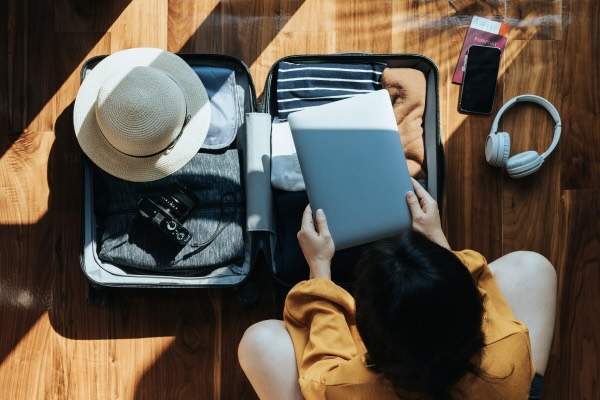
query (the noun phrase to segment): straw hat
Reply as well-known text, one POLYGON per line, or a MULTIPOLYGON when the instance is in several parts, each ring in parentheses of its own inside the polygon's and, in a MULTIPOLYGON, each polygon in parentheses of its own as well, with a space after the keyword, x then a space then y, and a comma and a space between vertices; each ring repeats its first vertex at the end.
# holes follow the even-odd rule
POLYGON ((115 53, 100 61, 85 77, 78 92, 74 107, 74 126, 77 139, 84 153, 101 169, 121 179, 138 182, 152 181, 168 176, 186 164, 200 149, 207 134, 210 121, 210 105, 205 88, 193 69, 177 55, 160 49, 148 48, 134 48, 115 53))

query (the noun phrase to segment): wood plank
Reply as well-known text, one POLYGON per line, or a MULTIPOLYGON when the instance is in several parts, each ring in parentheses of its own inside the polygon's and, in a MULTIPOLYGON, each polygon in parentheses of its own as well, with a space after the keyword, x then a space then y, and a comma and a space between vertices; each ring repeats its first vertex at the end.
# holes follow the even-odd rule
MULTIPOLYGON (((593 73, 585 79, 581 79, 587 69, 593 70, 599 64, 597 29, 600 14, 596 2, 574 2, 566 0, 563 4, 563 21, 578 21, 564 24, 560 59, 564 63, 557 83, 562 90, 561 116, 563 121, 563 135, 561 139, 561 188, 567 189, 590 188, 594 191, 566 191, 563 197, 563 208, 561 227, 561 239, 556 246, 560 258, 557 327, 547 372, 551 383, 544 385, 548 399, 561 399, 579 391, 573 398, 598 398, 596 380, 599 356, 597 349, 590 349, 588 344, 595 344, 600 338, 599 329, 589 317, 585 308, 597 308, 596 296, 598 279, 589 276, 590 269, 586 263, 573 258, 573 247, 581 254, 581 247, 590 245, 578 242, 579 235, 588 241, 598 234, 597 201, 597 191, 600 187, 595 137, 589 127, 597 124, 598 106, 597 96, 593 94, 598 86, 598 79, 593 73), (574 307, 585 310, 575 314, 574 307), (589 204, 590 198, 596 198, 595 204, 589 204), (581 279, 584 270, 587 274, 581 279)), ((594 258, 598 259, 597 245, 594 258)))
POLYGON ((560 291, 560 312, 559 316, 560 334, 560 369, 556 376, 560 381, 552 387, 560 393, 556 398, 565 399, 594 399, 600 397, 600 387, 596 384, 600 366, 600 319, 595 317, 600 314, 600 254, 600 190, 583 190, 565 191, 563 197, 563 211, 561 221, 561 227, 563 240, 560 252, 559 273, 560 291))
MULTIPOLYGON (((446 0, 439 0, 427 2, 394 2, 392 14, 392 32, 391 53, 410 53, 421 54, 430 58, 437 65, 439 73, 439 88, 440 126, 442 142, 446 147, 448 136, 448 106, 449 82, 453 69, 453 60, 449 59, 448 44, 448 5, 446 0)), ((445 209, 445 200, 443 197, 438 199, 442 213, 444 228, 447 224, 445 209)), ((449 195, 447 189, 445 195, 449 195)))
POLYGON ((223 3, 223 52, 238 58, 245 62, 250 68, 255 81, 260 82, 255 74, 259 71, 260 67, 254 65, 268 45, 278 33, 281 22, 274 16, 279 14, 280 10, 279 2, 274 0, 262 1, 230 0, 223 3))
MULTIPOLYGON (((11 146, 0 159, 0 226, 4 225, 21 226, 34 225, 44 217, 48 210, 49 185, 46 171, 48 166, 48 155, 54 139, 53 132, 23 132, 12 142, 14 138, 3 136, 2 141, 11 141, 11 146)), ((13 250, 8 243, 1 243, 0 246, 7 246, 0 254, 5 255, 10 254, 13 250)), ((28 250, 25 242, 15 248, 23 247, 23 254, 28 250)), ((11 237, 7 234, 7 240, 11 237)))
MULTIPOLYGON (((540 170, 530 176, 519 179, 513 179, 504 174, 504 192, 502 208, 503 216, 503 246, 502 250, 504 254, 518 250, 528 250, 535 251, 545 256, 558 270, 559 266, 559 244, 563 239, 560 228, 561 192, 559 176, 561 162, 560 145, 547 159, 540 170)), ((505 54, 507 68, 505 76, 504 95, 506 101, 515 96, 526 93, 536 94, 549 100, 556 107, 560 109, 560 97, 555 82, 559 81, 560 67, 560 43, 556 41, 520 40, 510 38, 505 54)), ((501 120, 499 127, 501 131, 509 132, 511 140, 511 155, 530 150, 535 150, 540 154, 548 148, 552 140, 555 122, 542 107, 532 104, 522 104, 510 109, 501 120)), ((551 355, 546 371, 544 386, 544 399, 551 399, 553 395, 558 396, 560 380, 556 374, 558 363, 558 345, 561 339, 557 321, 551 355)))
POLYGON ((112 12, 114 21, 109 31, 111 34, 111 53, 134 47, 151 47, 167 49, 168 3, 162 0, 115 0, 112 12))
MULTIPOLYGON (((54 108, 56 118, 54 130, 56 135, 65 135, 72 139, 71 147, 62 155, 66 157, 78 154, 79 148, 75 139, 72 118, 72 107, 80 86, 81 72, 84 63, 94 56, 110 54, 111 50, 111 34, 70 32, 65 33, 55 33, 55 39, 64 45, 57 48, 54 58, 57 71, 57 81, 61 82, 60 87, 53 96, 54 108)), ((79 158, 75 156, 75 159, 69 167, 68 172, 79 171, 79 158)), ((78 181, 79 175, 71 177, 78 181)), ((63 192, 73 192, 68 189, 63 192)))
POLYGON ((482 0, 448 0, 449 11, 449 15, 451 23, 449 27, 453 35, 461 35, 464 39, 464 34, 462 31, 470 25, 472 17, 477 16, 486 18, 500 22, 505 22, 506 13, 505 8, 506 1, 482 0))
POLYGON ((136 335, 142 335, 143 339, 132 353, 126 370, 143 372, 141 378, 134 380, 135 385, 130 385, 134 392, 125 395, 124 398, 155 398, 159 399, 188 398, 219 399, 220 364, 221 316, 219 295, 210 291, 201 290, 191 291, 176 291, 170 294, 165 290, 157 289, 154 294, 148 293, 149 297, 133 297, 134 301, 141 307, 140 320, 137 324, 136 335), (148 369, 136 368, 135 360, 147 352, 149 347, 155 347, 155 354, 159 356, 149 360, 148 369), (170 336, 169 341, 170 345, 161 350, 161 336, 170 336), (159 331, 156 335, 146 336, 147 329, 153 326, 159 331))
MULTIPOLYGON (((55 262, 56 228, 61 223, 67 227, 72 237, 66 244, 68 251, 72 256, 72 266, 78 267, 77 250, 79 246, 78 219, 69 218, 74 215, 78 218, 80 203, 78 199, 79 189, 77 184, 79 176, 78 150, 72 130, 72 119, 69 115, 66 126, 70 127, 69 136, 60 136, 72 143, 68 149, 58 145, 53 131, 43 132, 27 131, 14 135, 14 140, 4 135, 2 146, 4 154, 0 160, 0 208, 2 216, 0 220, 0 234, 2 245, 0 252, 0 282, 12 282, 13 288, 3 286, 0 295, 3 299, 2 316, 15 323, 10 335, 2 335, 0 350, 2 387, 8 389, 8 398, 48 398, 65 392, 60 388, 53 389, 54 384, 65 384, 65 376, 58 377, 52 367, 59 358, 52 350, 55 334, 46 311, 57 303, 52 294, 55 262), (56 152, 57 147, 62 147, 57 158, 67 161, 55 169, 57 160, 49 155, 56 152), (36 382, 32 385, 18 383, 19 375, 14 372, 25 369, 24 382, 36 382), (54 208, 71 211, 57 218, 54 208), (55 186, 59 176, 66 179, 59 188, 55 186), (40 348, 48 350, 40 352, 40 348)), ((73 75, 78 81, 78 73, 72 69, 79 60, 77 54, 85 54, 98 40, 98 35, 94 35, 89 41, 78 35, 79 46, 63 47, 51 58, 56 64, 40 63, 39 53, 25 52, 27 60, 33 60, 38 70, 32 79, 25 73, 20 80, 29 85, 38 84, 42 86, 37 92, 40 101, 47 92, 45 109, 53 110, 50 119, 54 121, 55 104, 55 98, 64 99, 66 95, 71 103, 77 90, 72 86, 63 85, 62 96, 54 92, 61 77, 73 75), (38 66, 47 65, 46 74, 41 73, 38 66)), ((24 37, 22 46, 29 46, 29 41, 39 42, 34 34, 24 37)), ((25 15, 23 19, 36 23, 25 15)), ((68 371, 69 377, 74 372, 68 371)))
POLYGON ((595 132, 600 123, 600 78, 597 73, 600 69, 600 7, 600 3, 592 0, 572 1, 564 0, 565 8, 568 12, 569 23, 565 25, 564 44, 562 57, 565 61, 561 76, 563 128, 562 149, 561 188, 566 189, 595 189, 600 188, 600 137, 595 132))
POLYGON ((54 78, 52 60, 54 44, 49 35, 43 33, 52 30, 52 20, 45 17, 52 14, 52 2, 45 2, 39 6, 34 14, 28 13, 28 1, 9 1, 6 6, 8 23, 6 27, 7 53, 6 83, 7 93, 7 112, 10 123, 9 132, 21 132, 27 130, 42 132, 52 130, 52 122, 53 110, 49 106, 55 83, 50 79, 54 78), (36 51, 30 51, 31 41, 35 39, 36 51))
POLYGON ((59 69, 54 62, 56 53, 60 48, 53 39, 53 36, 45 33, 53 31, 52 18, 47 18, 54 11, 52 2, 44 2, 44 6, 29 6, 27 2, 11 1, 4 4, 8 23, 5 31, 6 39, 3 43, 6 47, 7 61, 4 65, 6 81, 4 85, 7 95, 2 101, 4 111, 0 119, 6 120, 4 132, 20 132, 25 130, 44 131, 53 129, 54 118, 55 114, 53 96, 89 51, 90 47, 73 50, 63 69, 59 69), (31 7, 36 11, 31 18, 27 12, 31 7), (37 51, 29 51, 33 47, 37 51))
POLYGON ((283 298, 278 298, 276 286, 265 260, 261 256, 251 278, 251 284, 255 285, 260 294, 256 304, 245 304, 239 300, 239 291, 245 289, 230 290, 224 289, 222 293, 223 297, 222 313, 223 319, 223 330, 221 352, 222 377, 221 384, 221 399, 258 399, 253 389, 242 370, 237 359, 237 349, 240 341, 246 329, 255 322, 268 319, 282 319, 283 315, 282 308, 283 298))
POLYGON ((38 349, 48 349, 52 330, 43 321, 45 311, 51 306, 51 287, 52 267, 48 260, 53 250, 51 241, 53 225, 47 213, 49 190, 46 175, 48 161, 47 156, 53 142, 53 132, 23 132, 14 137, 2 136, 1 140, 10 142, 1 146, 8 149, 0 159, 0 313, 3 323, 3 331, 0 337, 0 385, 6 398, 44 398, 43 388, 30 383, 43 380, 52 354, 38 349))
POLYGON ((54 10, 53 14, 54 20, 54 32, 97 32, 102 33, 107 31, 111 26, 113 12, 119 14, 129 3, 129 1, 111 2, 82 0, 54 0, 54 10), (113 11, 112 6, 117 6, 122 9, 113 11))
POLYGON ((36 9, 34 13, 29 12, 23 16, 24 29, 27 31, 24 43, 25 48, 21 49, 26 55, 25 65, 25 80, 26 100, 25 105, 27 126, 23 129, 40 132, 53 130, 54 118, 53 102, 50 100, 60 85, 56 78, 55 66, 53 60, 57 45, 52 36, 45 32, 52 32, 53 26, 52 18, 47 17, 53 13, 53 2, 35 2, 31 0, 27 0, 27 7, 36 9))
POLYGON ((219 0, 204 1, 200 2, 192 0, 175 0, 169 1, 168 8, 168 50, 173 52, 194 53, 223 53, 223 31, 222 16, 223 3, 219 0))
POLYGON ((392 13, 392 3, 390 0, 382 1, 378 1, 374 7, 373 3, 358 0, 339 0, 337 3, 337 13, 336 20, 345 22, 337 27, 337 51, 342 52, 358 52, 389 53, 392 36, 392 22, 389 17, 392 13))
MULTIPOLYGON (((58 333, 53 336, 52 347, 56 356, 52 367, 53 379, 44 382, 51 392, 59 393, 64 392, 66 398, 144 398, 162 399, 196 397, 207 399, 215 398, 215 377, 219 375, 218 370, 214 371, 215 361, 219 359, 219 350, 215 345, 220 339, 220 329, 219 312, 213 308, 214 293, 203 291, 153 289, 143 290, 112 290, 112 302, 101 307, 87 304, 85 292, 86 282, 80 271, 66 266, 58 278, 54 293, 59 302, 50 311, 51 326, 58 333), (73 371, 77 371, 78 380, 72 379, 73 371), (63 353, 74 357, 60 357, 63 353)), ((60 250, 66 252, 66 248, 61 246, 60 250)))
POLYGON ((521 40, 561 40, 562 36, 562 0, 508 0, 506 3, 506 15, 505 22, 511 25, 511 29, 515 34, 515 38, 521 40))
MULTIPOLYGON (((301 33, 308 32, 334 33, 337 29, 337 10, 339 6, 337 1, 317 0, 282 0, 280 3, 280 14, 282 15, 279 26, 280 31, 287 32, 297 32, 301 33)), ((318 50, 308 50, 307 53, 318 53, 318 50)))
MULTIPOLYGON (((52 332, 47 321, 47 314, 42 314, 37 318, 30 320, 33 315, 29 311, 27 305, 16 312, 2 313, 6 321, 14 321, 20 329, 21 319, 29 325, 24 332, 20 332, 19 340, 12 345, 10 357, 0 365, 0 383, 3 389, 3 397, 18 399, 52 398, 53 394, 45 390, 44 383, 47 379, 48 369, 45 367, 53 361, 53 355, 51 351, 49 342, 52 332)), ((19 294, 24 298, 27 293, 19 290, 19 294)))
MULTIPOLYGON (((528 250, 535 251, 543 255, 556 265, 558 261, 552 246, 560 232, 558 228, 560 209, 560 182, 557 178, 560 174, 560 148, 557 148, 546 160, 540 170, 524 178, 514 179, 503 173, 503 200, 502 206, 503 220, 503 254, 518 250, 528 250)), ((510 40, 506 50, 506 58, 513 60, 507 67, 504 79, 504 100, 507 101, 515 96, 527 93, 544 97, 560 110, 560 95, 555 84, 558 80, 559 72, 559 43, 555 41, 526 41, 510 40)), ((509 133, 511 142, 510 149, 510 156, 527 151, 536 151, 539 155, 546 151, 552 142, 555 124, 554 120, 548 112, 540 106, 532 103, 517 104, 505 112, 499 124, 499 130, 509 133)))
MULTIPOLYGON (((490 260, 494 260, 502 255, 502 215, 498 208, 502 201, 502 170, 490 168, 485 162, 484 151, 485 141, 495 114, 502 102, 504 61, 500 67, 500 74, 495 100, 494 110, 490 116, 460 114, 457 110, 461 86, 451 83, 451 74, 448 78, 448 124, 445 143, 447 176, 446 183, 446 224, 448 240, 453 248, 459 249, 470 248, 480 252, 490 260)), ((475 15, 501 21, 504 17, 504 10, 497 2, 487 1, 450 1, 448 32, 448 70, 453 74, 471 18, 475 15)))
MULTIPOLYGON (((0 54, 5 55, 5 62, 0 62, 0 93, 4 93, 4 95, 0 97, 0 133, 7 133, 12 131, 11 124, 11 114, 12 86, 13 82, 8 77, 12 74, 12 70, 9 74, 10 65, 12 64, 11 55, 9 52, 9 1, 5 1, 0 3, 0 34, 0 54)), ((0 148, 0 154, 3 154, 3 150, 0 148)))
POLYGON ((25 69, 27 65, 26 38, 25 32, 26 26, 26 8, 23 1, 11 0, 1 3, 2 15, 7 16, 0 21, 0 33, 2 53, 6 55, 5 59, 0 70, 2 72, 0 84, 5 95, 0 97, 0 119, 2 132, 23 132, 27 125, 25 108, 26 96, 25 80, 26 73, 25 69))
POLYGON ((450 22, 448 18, 448 2, 443 0, 436 0, 427 2, 394 2, 392 8, 392 28, 391 51, 395 53, 413 53, 425 55, 435 61, 440 71, 440 78, 445 81, 439 85, 444 89, 451 63, 447 55, 446 33, 450 22))

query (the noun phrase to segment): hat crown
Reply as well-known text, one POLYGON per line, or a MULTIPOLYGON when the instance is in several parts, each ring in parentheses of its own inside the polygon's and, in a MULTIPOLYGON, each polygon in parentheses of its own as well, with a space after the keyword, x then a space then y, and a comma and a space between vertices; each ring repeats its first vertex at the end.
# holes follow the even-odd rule
POLYGON ((162 70, 144 66, 138 66, 121 75, 117 75, 106 80, 101 87, 96 100, 95 109, 96 118, 103 135, 110 145, 120 152, 127 155, 141 157, 154 155, 168 149, 177 139, 183 127, 186 117, 186 103, 182 90, 174 80, 162 70))

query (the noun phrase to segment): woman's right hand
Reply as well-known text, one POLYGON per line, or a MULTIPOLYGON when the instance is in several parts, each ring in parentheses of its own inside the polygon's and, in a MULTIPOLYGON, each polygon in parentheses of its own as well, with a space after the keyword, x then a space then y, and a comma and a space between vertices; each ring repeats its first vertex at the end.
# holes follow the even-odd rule
POLYGON ((442 230, 438 207, 437 203, 429 194, 415 179, 411 178, 413 183, 414 192, 408 192, 406 196, 406 200, 412 216, 412 224, 413 230, 422 234, 432 241, 450 250, 449 244, 442 230))
POLYGON ((316 215, 316 221, 314 221, 310 204, 305 209, 303 215, 301 228, 297 235, 302 251, 309 266, 310 272, 309 279, 320 278, 331 279, 331 261, 335 252, 335 247, 329 231, 326 218, 323 210, 317 210, 316 215))

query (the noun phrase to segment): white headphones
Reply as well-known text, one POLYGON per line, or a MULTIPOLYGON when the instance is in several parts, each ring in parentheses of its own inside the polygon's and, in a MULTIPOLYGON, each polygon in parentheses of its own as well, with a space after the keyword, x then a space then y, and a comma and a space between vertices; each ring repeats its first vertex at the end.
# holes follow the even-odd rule
POLYGON ((554 150, 558 143, 561 132, 561 120, 558 112, 554 106, 547 100, 536 95, 526 94, 514 98, 508 101, 499 111, 494 120, 490 133, 486 139, 485 150, 485 156, 488 163, 493 166, 498 167, 505 167, 509 176, 513 178, 520 178, 531 174, 540 169, 546 157, 554 150), (540 105, 546 109, 551 115, 555 121, 554 136, 551 144, 548 150, 540 155, 535 151, 528 151, 517 154, 509 158, 510 148, 510 135, 506 132, 497 132, 499 120, 504 112, 518 102, 532 102, 540 105))

